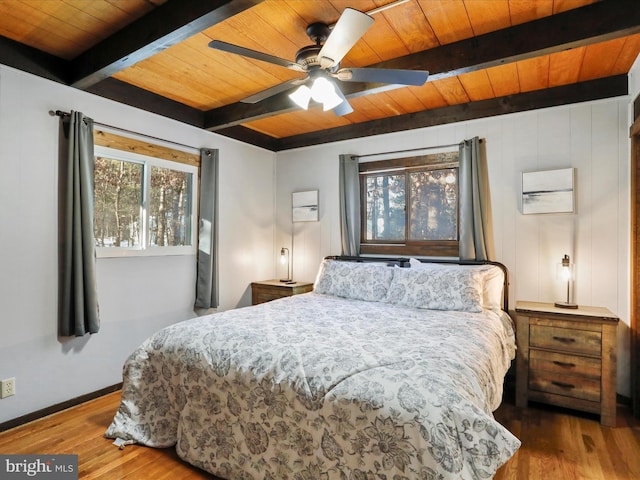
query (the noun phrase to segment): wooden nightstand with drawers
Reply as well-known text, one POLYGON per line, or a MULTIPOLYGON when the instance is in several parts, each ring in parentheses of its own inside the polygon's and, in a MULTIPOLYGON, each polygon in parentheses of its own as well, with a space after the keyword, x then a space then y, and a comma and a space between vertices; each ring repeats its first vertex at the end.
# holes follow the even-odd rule
POLYGON ((266 302, 280 298, 293 295, 310 292, 313 290, 313 283, 309 282, 284 282, 277 280, 267 280, 251 283, 252 293, 252 304, 254 305, 266 302))
POLYGON ((518 301, 516 306, 517 363, 516 370, 516 406, 525 408, 530 400, 598 414, 603 425, 616 426, 616 376, 617 326, 619 319, 606 308, 581 306, 576 309, 559 308, 549 303, 518 301))

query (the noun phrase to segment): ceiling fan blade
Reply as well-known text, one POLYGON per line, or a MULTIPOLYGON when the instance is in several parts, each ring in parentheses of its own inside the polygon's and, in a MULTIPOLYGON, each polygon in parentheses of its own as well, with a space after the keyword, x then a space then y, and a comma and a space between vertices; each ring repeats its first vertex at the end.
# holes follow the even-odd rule
POLYGON ((429 75, 429 71, 415 70, 383 69, 370 68, 344 68, 332 75, 342 81, 353 82, 366 82, 392 84, 421 86, 425 83, 429 75))
POLYGON ((331 110, 338 116, 341 116, 352 113, 354 111, 352 107, 344 95, 339 88, 336 88, 336 93, 343 101, 338 105, 331 110))
POLYGON ((304 68, 298 63, 247 48, 217 40, 213 40, 207 45, 211 48, 231 53, 277 65, 297 71, 304 72, 304 68))
POLYGON ((329 68, 339 63, 342 59, 361 37, 371 25, 375 21, 371 16, 354 9, 346 8, 338 20, 329 36, 318 54, 322 68, 329 68))
POLYGON ((306 78, 302 79, 294 79, 271 87, 252 95, 241 100, 242 103, 249 103, 253 104, 280 93, 292 88, 305 82, 306 78))

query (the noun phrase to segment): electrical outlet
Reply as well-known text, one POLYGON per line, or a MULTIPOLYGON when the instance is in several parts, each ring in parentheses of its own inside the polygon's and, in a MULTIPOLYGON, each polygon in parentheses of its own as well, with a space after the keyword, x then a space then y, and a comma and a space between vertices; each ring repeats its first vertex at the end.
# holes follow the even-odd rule
POLYGON ((0 399, 2 399, 15 395, 15 378, 8 378, 0 381, 0 399))

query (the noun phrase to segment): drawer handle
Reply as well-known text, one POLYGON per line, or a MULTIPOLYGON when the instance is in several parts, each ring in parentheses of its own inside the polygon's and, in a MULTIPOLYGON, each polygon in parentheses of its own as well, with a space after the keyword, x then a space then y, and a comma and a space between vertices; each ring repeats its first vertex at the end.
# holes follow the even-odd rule
POLYGON ((554 336, 552 338, 557 341, 568 344, 571 343, 575 343, 576 341, 576 339, 568 337, 564 337, 554 336))
POLYGON ((555 386, 566 389, 571 389, 575 388, 575 385, 561 382, 555 381, 550 382, 555 386))
POLYGON ((554 364, 563 367, 570 368, 574 368, 576 365, 572 363, 557 361, 553 361, 554 364))

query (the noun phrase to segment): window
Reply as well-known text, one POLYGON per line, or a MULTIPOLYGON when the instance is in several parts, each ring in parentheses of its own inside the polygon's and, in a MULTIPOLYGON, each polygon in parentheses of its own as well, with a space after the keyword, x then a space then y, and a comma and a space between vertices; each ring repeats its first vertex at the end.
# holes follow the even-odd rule
POLYGON ((168 255, 195 254, 195 220, 197 167, 100 146, 95 146, 96 159, 94 177, 94 233, 98 257, 137 255, 168 255))
POLYGON ((361 253, 370 254, 421 255, 438 256, 458 256, 458 150, 413 157, 363 163, 359 164, 361 200, 361 253))

